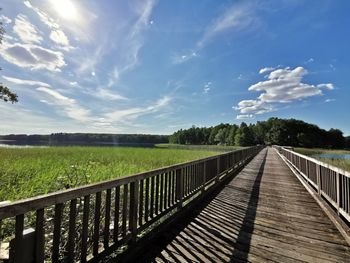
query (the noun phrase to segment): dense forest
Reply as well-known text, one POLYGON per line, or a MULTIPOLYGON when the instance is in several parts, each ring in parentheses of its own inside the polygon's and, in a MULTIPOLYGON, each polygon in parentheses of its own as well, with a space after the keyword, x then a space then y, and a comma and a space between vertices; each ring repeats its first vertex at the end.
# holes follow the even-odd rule
POLYGON ((133 134, 105 134, 83 133, 55 133, 48 135, 34 135, 18 134, 4 135, 0 136, 0 140, 12 141, 16 144, 26 144, 30 145, 35 144, 62 145, 97 144, 145 144, 168 143, 168 136, 166 135, 133 134))
POLYGON ((312 147, 335 148, 350 148, 350 136, 345 138, 342 131, 338 129, 331 129, 327 131, 313 124, 310 124, 300 120, 290 119, 271 118, 266 121, 259 121, 255 124, 246 125, 243 121, 239 126, 235 124, 221 124, 211 127, 203 127, 199 128, 194 126, 188 129, 182 129, 176 132, 169 137, 169 142, 177 144, 217 144, 226 145, 247 146, 259 144, 278 145, 287 145, 297 147, 312 147))

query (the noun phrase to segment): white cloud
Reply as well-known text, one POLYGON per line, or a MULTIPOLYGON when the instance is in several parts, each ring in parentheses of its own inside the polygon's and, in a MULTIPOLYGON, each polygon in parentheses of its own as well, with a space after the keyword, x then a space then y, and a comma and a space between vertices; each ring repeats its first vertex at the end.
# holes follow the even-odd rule
POLYGON ((20 85, 40 86, 46 87, 50 87, 50 85, 46 83, 38 81, 28 80, 20 79, 6 76, 2 76, 2 78, 12 83, 20 85))
POLYGON ((198 56, 196 52, 192 51, 187 54, 178 55, 174 55, 172 58, 172 63, 175 64, 180 64, 190 60, 198 56))
POLYGON ((127 100, 127 98, 121 95, 114 93, 111 91, 107 89, 100 88, 95 91, 90 92, 89 94, 97 98, 107 100, 113 101, 120 100, 127 100))
POLYGON ((87 109, 79 105, 77 101, 74 99, 65 96, 55 90, 52 89, 47 87, 38 87, 37 90, 44 93, 49 96, 45 99, 43 99, 40 101, 49 105, 53 105, 57 107, 59 113, 63 112, 66 116, 67 116, 72 119, 81 122, 87 122, 92 120, 91 116, 90 115, 90 110, 87 109))
POLYGON ((10 24, 12 21, 10 18, 4 15, 0 15, 0 21, 5 24, 10 24))
POLYGON ((253 119, 254 119, 254 115, 252 114, 247 114, 243 115, 237 115, 236 119, 238 120, 253 119))
POLYGON ((241 100, 236 107, 232 107, 236 110, 241 111, 239 112, 243 114, 252 113, 257 114, 261 114, 273 111, 275 109, 271 106, 273 105, 269 105, 260 100, 241 100))
POLYGON ((104 117, 107 121, 108 122, 112 123, 117 122, 124 122, 126 121, 135 119, 142 115, 144 115, 157 112, 168 105, 171 102, 172 98, 168 96, 164 96, 152 105, 145 107, 136 107, 120 110, 119 110, 104 114, 104 117))
POLYGON ((308 64, 314 62, 314 60, 315 59, 312 58, 308 59, 306 62, 305 60, 305 64, 308 64))
POLYGON ((274 70, 276 69, 273 67, 266 67, 264 68, 263 68, 259 70, 259 74, 262 74, 273 71, 274 70))
POLYGON ((234 4, 216 18, 212 23, 207 26, 202 35, 197 42, 195 48, 190 53, 177 55, 171 58, 173 64, 180 64, 188 61, 198 56, 199 50, 201 49, 214 38, 221 34, 229 31, 237 33, 235 32, 247 31, 252 29, 259 25, 259 19, 256 10, 256 6, 246 2, 239 4, 234 4))
POLYGON ((50 35, 50 39, 56 43, 57 44, 63 46, 69 46, 69 42, 68 38, 62 30, 58 29, 55 29, 51 31, 50 35))
POLYGON ((29 8, 33 10, 39 17, 42 22, 47 25, 50 29, 55 28, 55 29, 59 29, 59 25, 55 22, 55 20, 49 17, 46 13, 42 11, 38 8, 34 7, 30 2, 31 1, 24 1, 24 4, 29 8))
POLYGON ((13 28, 13 30, 24 43, 39 43, 44 39, 39 35, 38 31, 34 25, 30 23, 30 22, 26 16, 22 14, 19 14, 16 18, 15 20, 15 24, 13 28))
POLYGON ((230 7, 213 22, 205 31, 201 39, 197 43, 197 47, 202 47, 213 38, 219 34, 229 30, 236 31, 240 31, 246 29, 251 26, 255 24, 258 20, 255 14, 255 9, 252 5, 244 3, 245 4, 235 4, 230 7))
MULTIPOLYGON (((307 70, 302 67, 297 67, 293 69, 288 67, 283 69, 277 69, 270 72, 267 76, 267 80, 259 82, 249 87, 248 91, 255 91, 262 92, 256 99, 240 101, 237 106, 232 107, 237 110, 242 114, 261 114, 272 111, 277 109, 278 104, 292 103, 292 102, 315 96, 323 95, 322 89, 332 90, 334 87, 332 83, 314 85, 303 83, 302 78, 308 73, 307 70)), ((262 74, 266 72, 264 69, 258 71, 262 74)))
POLYGON ((38 15, 40 20, 46 25, 48 26, 51 31, 49 36, 51 40, 62 48, 63 50, 68 51, 72 48, 70 45, 69 40, 67 36, 63 31, 58 23, 46 13, 39 9, 39 8, 35 7, 28 1, 24 1, 24 3, 27 7, 31 9, 38 15))
POLYGON ((334 89, 334 85, 332 83, 329 83, 325 84, 320 84, 316 86, 319 88, 324 88, 329 90, 333 90, 334 89))
POLYGON ((37 69, 46 69, 52 71, 60 71, 61 68, 66 65, 65 63, 63 54, 61 52, 48 49, 32 44, 22 44, 18 43, 12 44, 4 42, 0 49, 0 53, 3 57, 7 61, 20 67, 28 68, 36 70, 37 69))
POLYGON ((211 88, 210 87, 212 84, 212 82, 207 82, 204 86, 203 93, 206 94, 210 91, 211 88))
POLYGON ((325 102, 327 103, 337 101, 334 99, 326 99, 325 102))
POLYGON ((135 23, 130 30, 130 33, 126 37, 125 42, 126 46, 123 48, 125 53, 123 57, 124 62, 122 66, 118 68, 119 75, 134 68, 138 64, 139 60, 138 58, 140 49, 141 49, 144 43, 142 35, 145 30, 149 28, 149 23, 151 14, 156 3, 156 0, 148 0, 144 1, 137 2, 139 3, 135 5, 135 11, 139 16, 135 23))

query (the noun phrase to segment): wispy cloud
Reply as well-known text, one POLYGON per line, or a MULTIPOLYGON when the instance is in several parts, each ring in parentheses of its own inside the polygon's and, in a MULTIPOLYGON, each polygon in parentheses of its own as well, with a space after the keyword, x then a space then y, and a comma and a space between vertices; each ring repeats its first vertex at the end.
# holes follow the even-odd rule
POLYGON ((121 95, 111 91, 112 90, 101 88, 100 88, 95 91, 90 92, 89 94, 99 99, 110 101, 123 100, 127 100, 127 98, 121 95))
POLYGON ((12 21, 10 18, 4 15, 0 15, 0 21, 5 24, 10 24, 12 21))
POLYGON ((122 65, 117 66, 119 74, 120 75, 132 69, 139 64, 139 53, 144 43, 143 32, 150 27, 150 18, 154 7, 157 1, 153 0, 147 0, 145 1, 138 1, 135 7, 135 11, 138 16, 137 20, 130 29, 129 33, 126 37, 124 43, 127 44, 122 46, 124 54, 123 55, 123 59, 124 61, 122 65))
POLYGON ((192 51, 191 52, 182 54, 182 55, 177 54, 172 57, 172 59, 171 59, 173 64, 180 64, 192 59, 198 56, 196 52, 192 51))
POLYGON ((253 119, 256 117, 252 114, 244 114, 240 115, 237 115, 236 118, 238 120, 246 120, 253 119))
POLYGON ((259 70, 259 74, 262 74, 273 71, 274 69, 275 71, 275 67, 266 67, 264 68, 263 68, 259 70))
POLYGON ((22 14, 20 14, 16 17, 15 22, 15 24, 13 28, 13 30, 24 43, 40 43, 43 39, 40 35, 36 27, 32 24, 30 22, 26 16, 22 14))
POLYGON ((67 51, 71 49, 71 48, 69 40, 67 36, 63 31, 58 23, 46 13, 40 9, 34 6, 29 2, 31 1, 24 1, 25 6, 26 6, 34 11, 39 17, 39 18, 51 31, 49 36, 52 41, 63 49, 67 51))
POLYGON ((255 13, 255 6, 249 3, 245 2, 238 4, 234 4, 213 21, 206 29, 202 37, 197 43, 197 47, 201 48, 209 42, 215 37, 224 32, 230 31, 235 32, 247 29, 258 22, 257 16, 255 13))
MULTIPOLYGON (((287 67, 287 68, 271 70, 265 81, 261 81, 249 87, 248 91, 255 91, 262 92, 257 99, 249 100, 242 100, 237 104, 239 105, 232 107, 237 110, 242 114, 247 115, 253 115, 266 113, 277 109, 277 104, 285 104, 311 97, 323 95, 322 89, 330 90, 334 89, 333 83, 328 83, 315 85, 303 83, 302 78, 309 73, 304 67, 297 67, 293 69, 287 67)), ((260 74, 266 73, 266 68, 259 70, 260 74)))
POLYGON ((50 85, 46 83, 40 81, 30 80, 26 80, 12 77, 6 76, 2 76, 2 78, 12 83, 20 85, 40 86, 45 87, 50 87, 50 85))
POLYGON ((104 114, 104 118, 110 122, 110 123, 121 122, 129 121, 138 118, 139 116, 146 115, 151 113, 155 113, 159 111, 163 108, 167 106, 168 106, 172 99, 172 98, 168 96, 164 96, 153 104, 145 107, 134 107, 115 111, 104 114))
POLYGON ((20 67, 29 68, 34 70, 41 69, 45 69, 51 71, 60 71, 62 67, 66 65, 62 52, 58 51, 54 51, 37 45, 31 44, 25 44, 17 43, 11 44, 5 41, 0 48, 0 53, 5 60, 20 67))
POLYGON ((72 119, 81 122, 85 122, 93 120, 90 114, 90 110, 85 108, 78 104, 76 100, 63 95, 57 91, 52 89, 48 87, 38 87, 37 90, 46 94, 47 95, 45 100, 41 100, 41 102, 43 102, 47 104, 56 106, 58 110, 58 112, 62 112, 63 113, 68 117, 72 119))
POLYGON ((201 49, 203 48, 214 39, 224 33, 230 32, 230 34, 248 30, 257 26, 260 21, 256 12, 256 5, 246 2, 242 3, 236 3, 232 5, 212 21, 205 29, 202 35, 196 43, 194 47, 191 52, 187 53, 179 53, 171 57, 173 64, 180 64, 188 61, 197 57, 201 49))
POLYGON ((213 82, 207 82, 204 86, 203 93, 206 94, 210 91, 212 83, 213 82))

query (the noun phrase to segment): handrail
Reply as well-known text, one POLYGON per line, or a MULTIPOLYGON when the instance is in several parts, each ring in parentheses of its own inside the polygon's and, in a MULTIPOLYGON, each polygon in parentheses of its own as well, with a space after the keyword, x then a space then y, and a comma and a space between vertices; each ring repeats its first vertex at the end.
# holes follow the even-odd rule
POLYGON ((349 172, 320 161, 311 157, 292 151, 280 146, 273 146, 277 150, 285 157, 288 163, 292 165, 312 187, 314 191, 315 191, 335 209, 339 215, 340 215, 350 224, 350 174, 349 172))
POLYGON ((217 186, 220 180, 245 163, 262 149, 262 146, 255 146, 202 159, 166 167, 146 172, 80 187, 13 202, 0 206, 0 241, 9 242, 11 249, 10 258, 16 262, 42 262, 49 260, 56 262, 63 260, 70 262, 80 261, 85 262, 90 258, 94 259, 109 249, 116 249, 134 242, 146 229, 152 231, 152 225, 160 223, 161 219, 172 216, 190 202, 205 194, 207 190, 217 186), (29 232, 24 231, 29 227, 33 229, 29 232))

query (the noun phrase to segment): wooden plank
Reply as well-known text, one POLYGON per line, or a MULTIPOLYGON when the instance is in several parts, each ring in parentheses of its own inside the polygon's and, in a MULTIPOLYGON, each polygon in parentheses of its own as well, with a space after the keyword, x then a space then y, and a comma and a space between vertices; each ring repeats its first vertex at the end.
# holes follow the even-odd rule
POLYGON ((123 200, 122 217, 122 235, 124 238, 127 234, 127 219, 128 213, 127 215, 128 209, 127 207, 128 203, 128 185, 124 185, 123 188, 123 200))
POLYGON ((36 211, 36 217, 35 236, 35 262, 39 263, 43 263, 44 262, 45 252, 45 240, 44 221, 45 221, 44 216, 44 209, 40 209, 36 211))
POLYGON ((105 249, 109 247, 110 228, 110 224, 111 208, 111 189, 107 189, 106 193, 105 212, 104 232, 104 247, 105 249))
POLYGON ((73 199, 70 203, 69 218, 69 229, 68 233, 67 252, 67 262, 74 262, 75 245, 76 231, 76 227, 77 203, 77 199, 73 199))
POLYGON ((140 189, 139 194, 139 215, 138 217, 140 227, 143 223, 144 211, 144 184, 145 180, 141 180, 139 184, 140 189))
POLYGON ((164 197, 164 174, 160 174, 159 177, 160 175, 160 188, 159 203, 159 211, 161 212, 163 211, 164 197))
POLYGON ((129 228, 131 232, 132 238, 132 242, 135 242, 137 237, 137 226, 138 206, 139 188, 139 184, 137 181, 130 183, 130 209, 129 224, 129 228))
POLYGON ((173 172, 168 172, 167 175, 168 181, 167 179, 168 183, 168 187, 167 194, 168 192, 167 203, 167 207, 170 207, 172 203, 171 199, 172 197, 172 180, 173 172))
POLYGON ((173 206, 176 202, 176 182, 175 184, 176 176, 176 171, 172 171, 172 182, 171 180, 172 188, 172 192, 171 203, 173 206))
POLYGON ((63 209, 64 205, 62 204, 57 204, 55 205, 54 224, 53 237, 52 256, 52 262, 55 263, 60 261, 60 256, 59 251, 60 247, 61 231, 62 217, 63 213, 63 209))
POLYGON ((2 221, 0 218, 0 247, 1 249, 2 240, 3 236, 2 238, 2 221))
POLYGON ((21 252, 23 249, 23 242, 22 244, 23 239, 24 221, 24 216, 23 214, 21 215, 17 215, 15 221, 15 236, 14 245, 15 243, 14 262, 16 263, 20 263, 24 262, 23 254, 21 252))
POLYGON ((150 178, 148 178, 146 179, 146 183, 145 200, 145 211, 144 215, 145 221, 146 223, 149 219, 149 208, 150 192, 150 178))
POLYGON ((164 175, 164 198, 163 209, 166 209, 168 206, 169 188, 168 185, 169 179, 169 175, 170 174, 166 173, 164 175))
POLYGON ((150 184, 151 189, 150 194, 150 209, 149 211, 151 219, 154 215, 154 206, 155 200, 154 202, 155 196, 154 198, 155 192, 155 177, 153 177, 155 176, 151 177, 151 186, 150 184))
POLYGON ((113 239, 113 240, 115 244, 118 240, 119 230, 120 209, 120 186, 117 186, 115 189, 115 195, 114 218, 114 222, 113 239))
POLYGON ((83 263, 87 261, 86 259, 87 257, 87 247, 88 233, 89 221, 90 201, 90 195, 85 195, 87 196, 84 196, 83 217, 82 224, 82 229, 81 248, 81 252, 80 261, 83 263))
POLYGON ((101 212, 101 192, 97 192, 95 196, 95 204, 94 219, 94 223, 93 240, 93 255, 96 256, 98 255, 99 251, 100 232, 100 228, 101 212))
POLYGON ((155 215, 157 215, 159 211, 159 196, 160 180, 160 174, 159 174, 154 177, 156 177, 155 186, 155 210, 154 208, 155 215))

